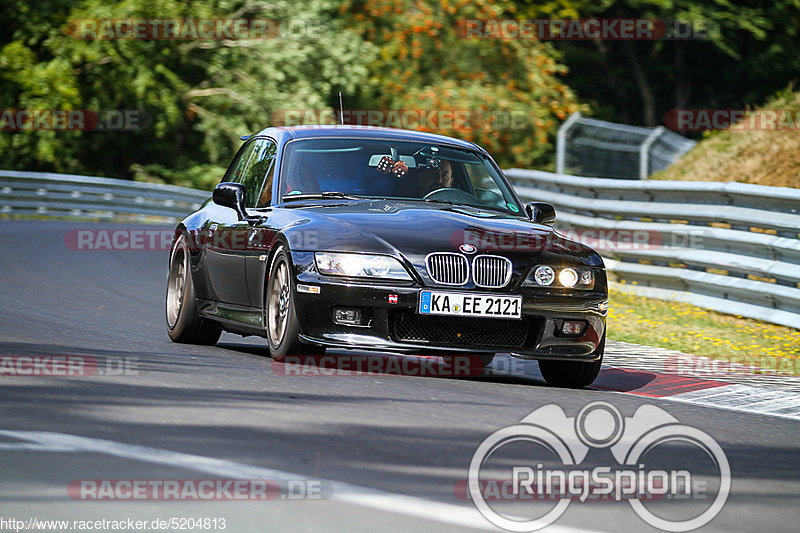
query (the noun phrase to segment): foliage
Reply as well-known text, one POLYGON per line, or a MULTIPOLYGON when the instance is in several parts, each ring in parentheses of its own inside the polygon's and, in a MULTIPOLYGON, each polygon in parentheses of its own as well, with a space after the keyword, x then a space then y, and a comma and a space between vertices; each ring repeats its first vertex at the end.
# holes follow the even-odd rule
POLYGON ((24 10, 11 25, 10 39, 0 48, 0 96, 5 108, 110 110, 133 109, 145 111, 153 120, 145 130, 129 132, 2 132, 0 145, 5 167, 76 172, 126 178, 133 174, 186 182, 175 176, 188 168, 189 181, 206 186, 220 176, 199 176, 201 169, 217 171, 225 166, 240 143, 239 136, 269 126, 273 115, 283 109, 325 107, 337 88, 353 91, 367 76, 366 62, 373 57, 375 49, 332 17, 339 5, 333 0, 313 0, 299 4, 285 0, 267 3, 215 0, 188 3, 178 0, 84 0, 69 8, 70 2, 47 2, 24 10), (328 29, 309 39, 304 35, 247 41, 217 40, 80 40, 64 32, 70 21, 86 18, 270 18, 287 27, 289 22, 300 27, 330 20, 328 29), (33 13, 50 13, 45 19, 27 16, 33 13))
POLYGON ((469 112, 469 126, 439 124, 420 127, 474 141, 489 150, 502 165, 547 168, 552 165, 554 136, 559 122, 576 109, 618 122, 657 124, 670 108, 741 107, 761 102, 800 73, 800 0, 741 0, 735 4, 730 0, 319 0, 39 0, 0 0, 4 31, 0 33, 0 109, 139 110, 151 118, 146 128, 133 131, 74 131, 0 132, 0 150, 5 168, 59 171, 210 186, 241 143, 238 136, 284 122, 288 110, 334 111, 341 90, 347 109, 442 111, 469 112), (650 41, 539 41, 532 39, 464 39, 458 27, 465 19, 529 18, 533 17, 609 17, 705 20, 720 28, 707 39, 650 41), (125 18, 261 18, 277 20, 281 27, 322 28, 314 33, 284 34, 272 40, 82 40, 67 32, 76 19, 125 18))
POLYGON ((489 151, 502 165, 523 166, 545 165, 551 160, 554 135, 558 123, 572 112, 580 108, 574 95, 561 79, 568 69, 555 60, 552 46, 538 41, 465 38, 460 29, 465 20, 501 18, 515 9, 512 2, 491 2, 484 0, 451 0, 439 3, 422 0, 346 0, 342 6, 342 12, 349 25, 380 49, 378 56, 370 66, 371 78, 359 95, 362 102, 378 109, 412 109, 434 111, 466 111, 471 119, 467 127, 439 128, 436 132, 477 142, 489 151))
POLYGON ((571 68, 565 80, 584 101, 592 105, 598 118, 633 124, 658 125, 669 110, 688 108, 740 108, 765 101, 768 96, 791 82, 798 83, 800 68, 800 1, 795 0, 579 0, 516 0, 521 17, 617 18, 636 18, 659 19, 670 25, 672 21, 691 22, 696 30, 695 38, 653 40, 553 41, 554 46, 562 55, 561 60, 571 68))

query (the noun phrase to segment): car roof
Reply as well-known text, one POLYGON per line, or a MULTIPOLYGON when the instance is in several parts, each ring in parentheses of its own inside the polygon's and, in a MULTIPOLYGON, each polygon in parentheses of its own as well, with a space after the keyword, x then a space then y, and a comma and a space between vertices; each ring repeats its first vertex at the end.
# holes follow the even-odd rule
POLYGON ((353 138, 385 139, 424 142, 429 143, 446 144, 460 148, 483 151, 483 149, 474 143, 442 135, 405 129, 349 125, 309 125, 288 127, 284 126, 266 128, 255 135, 262 136, 268 136, 284 142, 297 139, 346 137, 353 138))

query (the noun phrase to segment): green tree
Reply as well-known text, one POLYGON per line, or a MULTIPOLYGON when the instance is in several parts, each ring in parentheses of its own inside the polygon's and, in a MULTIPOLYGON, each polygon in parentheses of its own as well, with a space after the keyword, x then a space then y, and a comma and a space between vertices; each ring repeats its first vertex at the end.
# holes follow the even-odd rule
MULTIPOLYGON (((8 23, 11 30, 0 51, 1 100, 4 108, 109 110, 114 109, 144 110, 152 121, 142 132, 2 132, 0 145, 5 167, 62 171, 163 180, 207 187, 219 179, 221 172, 240 143, 239 136, 266 127, 282 109, 325 108, 338 90, 352 91, 367 78, 367 64, 374 56, 375 48, 334 18, 340 4, 334 0, 312 0, 299 4, 285 0, 266 3, 225 0, 209 0, 189 3, 176 0, 86 0, 75 3, 45 2, 27 7, 8 23), (70 21, 91 18, 223 18, 273 18, 281 28, 300 28, 279 38, 255 40, 82 40, 69 35, 70 21), (313 35, 303 30, 322 25, 313 35)), ((11 2, 16 9, 24 2, 11 2)))
POLYGON ((562 59, 571 69, 565 80, 586 101, 593 105, 596 115, 611 120, 655 126, 669 109, 692 107, 741 107, 760 103, 792 81, 797 82, 800 69, 800 1, 796 0, 608 0, 552 0, 546 1, 516 0, 516 15, 525 17, 606 18, 643 18, 692 22, 697 29, 707 29, 706 35, 699 38, 649 41, 612 40, 580 41, 553 41, 562 59))

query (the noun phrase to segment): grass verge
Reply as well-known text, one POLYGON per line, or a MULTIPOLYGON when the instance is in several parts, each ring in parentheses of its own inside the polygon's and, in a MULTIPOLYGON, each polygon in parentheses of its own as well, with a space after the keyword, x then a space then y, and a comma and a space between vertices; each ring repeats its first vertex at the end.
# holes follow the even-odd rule
POLYGON ((728 315, 682 303, 650 299, 616 290, 612 285, 609 296, 608 339, 677 350, 689 354, 756 366, 782 374, 800 375, 800 331, 790 328, 732 315, 728 315))

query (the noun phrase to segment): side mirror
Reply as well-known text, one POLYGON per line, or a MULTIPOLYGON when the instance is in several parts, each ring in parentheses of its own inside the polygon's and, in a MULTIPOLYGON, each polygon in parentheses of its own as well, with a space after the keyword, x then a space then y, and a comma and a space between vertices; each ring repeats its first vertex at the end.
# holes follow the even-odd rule
POLYGON ((529 202, 525 207, 528 216, 532 222, 547 225, 553 225, 556 219, 556 214, 554 206, 548 203, 538 202, 529 202))
POLYGON ((245 206, 246 204, 246 189, 242 184, 230 182, 222 182, 215 187, 213 191, 212 200, 215 204, 233 209, 237 212, 239 220, 243 220, 247 215, 245 206))

